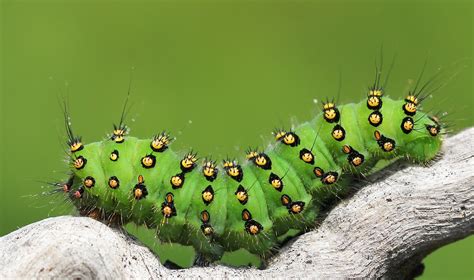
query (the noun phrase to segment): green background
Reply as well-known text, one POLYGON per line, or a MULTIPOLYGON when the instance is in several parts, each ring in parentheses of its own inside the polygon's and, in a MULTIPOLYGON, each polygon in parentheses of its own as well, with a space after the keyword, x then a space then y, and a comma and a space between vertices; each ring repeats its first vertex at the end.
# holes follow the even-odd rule
MULTIPOLYGON (((133 106, 128 120, 134 136, 147 137, 166 128, 179 138, 173 146, 177 151, 194 147, 202 156, 212 153, 215 157, 238 155, 249 145, 264 145, 274 126, 286 126, 312 117, 320 104, 315 105, 313 100, 336 95, 339 82, 339 72, 343 72, 341 102, 359 101, 366 93, 366 88, 373 78, 374 60, 383 44, 386 61, 395 53, 399 56, 389 83, 390 96, 400 97, 406 92, 408 80, 416 78, 424 62, 428 57, 427 73, 433 73, 437 67, 457 64, 448 71, 457 76, 425 103, 427 108, 447 111, 456 131, 474 124, 472 75, 473 5, 471 1, 218 1, 1 1, 1 8, 0 181, 0 236, 26 224, 70 211, 68 204, 41 194, 47 190, 43 181, 53 181, 64 178, 67 171, 64 161, 64 131, 59 103, 61 96, 67 95, 70 101, 74 128, 87 143, 102 139, 117 120, 128 88, 130 69, 134 67, 132 93, 133 106)), ((474 237, 470 237, 437 251, 427 258, 424 278, 473 278, 474 237)))

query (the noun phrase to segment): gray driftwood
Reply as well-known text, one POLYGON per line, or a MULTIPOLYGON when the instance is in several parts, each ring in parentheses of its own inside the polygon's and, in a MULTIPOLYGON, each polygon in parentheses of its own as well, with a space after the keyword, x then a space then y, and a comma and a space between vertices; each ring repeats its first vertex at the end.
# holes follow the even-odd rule
POLYGON ((29 278, 33 277, 48 278, 158 278, 162 277, 179 278, 281 278, 285 277, 318 278, 353 278, 366 277, 405 278, 417 273, 421 260, 432 251, 444 245, 471 235, 474 230, 473 208, 474 184, 474 127, 446 140, 443 158, 430 167, 401 167, 394 171, 383 180, 366 186, 349 198, 345 199, 335 207, 317 229, 301 236, 284 248, 270 263, 267 270, 247 269, 234 269, 222 266, 201 267, 179 270, 170 270, 162 266, 157 259, 148 249, 122 233, 90 218, 64 216, 44 220, 24 227, 0 239, 0 278, 29 278))

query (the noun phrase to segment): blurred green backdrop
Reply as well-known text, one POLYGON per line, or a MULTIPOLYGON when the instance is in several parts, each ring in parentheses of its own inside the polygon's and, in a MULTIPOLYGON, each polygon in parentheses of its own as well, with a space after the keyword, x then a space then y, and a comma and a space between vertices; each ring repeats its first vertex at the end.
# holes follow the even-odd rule
MULTIPOLYGON (((42 195, 44 182, 63 179, 67 169, 63 161, 64 133, 58 97, 68 93, 75 131, 81 134, 86 142, 102 139, 118 119, 127 89, 131 67, 135 67, 133 82, 133 108, 128 121, 135 136, 147 137, 166 128, 178 137, 173 149, 195 148, 203 156, 212 153, 215 157, 240 154, 243 147, 264 144, 273 127, 311 118, 318 108, 312 100, 335 95, 338 87, 339 71, 343 73, 342 102, 358 101, 364 96, 366 87, 373 79, 375 57, 383 43, 387 60, 396 52, 398 57, 389 85, 389 95, 402 97, 408 80, 416 78, 425 59, 429 58, 428 73, 462 59, 464 67, 455 79, 435 94, 425 107, 446 110, 457 131, 474 124, 472 74, 473 5, 470 1, 166 1, 13 1, 3 0, 1 4, 0 185, 0 236, 22 226, 49 216, 69 213, 68 205, 42 195)), ((474 241, 472 237, 436 251, 427 258, 424 279, 445 278, 473 279, 474 241)))

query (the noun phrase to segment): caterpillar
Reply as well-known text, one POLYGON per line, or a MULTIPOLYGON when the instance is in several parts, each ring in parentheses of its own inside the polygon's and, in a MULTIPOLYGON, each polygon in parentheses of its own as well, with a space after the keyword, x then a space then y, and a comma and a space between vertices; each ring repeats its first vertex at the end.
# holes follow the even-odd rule
POLYGON ((425 164, 435 159, 440 151, 445 128, 438 116, 420 111, 421 104, 432 92, 433 78, 420 85, 424 69, 417 82, 404 99, 390 99, 386 93, 387 74, 385 83, 381 83, 381 66, 376 68, 374 83, 368 87, 366 98, 359 102, 342 105, 333 100, 323 102, 321 110, 312 120, 300 124, 292 129, 275 129, 273 133, 275 142, 266 149, 248 148, 243 161, 232 158, 216 159, 209 157, 200 159, 194 150, 181 154, 170 149, 174 139, 166 130, 146 139, 131 137, 125 121, 126 101, 118 125, 114 125, 111 134, 104 140, 87 144, 72 131, 67 103, 63 104, 67 136, 68 158, 71 172, 66 181, 55 184, 83 215, 116 223, 120 225, 130 222, 156 230, 156 237, 162 241, 192 246, 205 261, 212 262, 220 259, 224 253, 244 249, 264 260, 268 259, 287 238, 312 228, 320 214, 322 205, 345 193, 357 178, 361 178, 376 171, 378 162, 402 159, 415 163, 425 164))

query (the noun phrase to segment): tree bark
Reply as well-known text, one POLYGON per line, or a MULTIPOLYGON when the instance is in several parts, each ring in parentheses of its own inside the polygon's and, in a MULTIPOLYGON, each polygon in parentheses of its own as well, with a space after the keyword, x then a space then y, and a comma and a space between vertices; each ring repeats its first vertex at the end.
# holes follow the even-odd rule
POLYGON ((162 266, 156 257, 145 247, 118 229, 111 228, 90 218, 66 216, 46 219, 27 226, 0 238, 0 278, 33 278, 158 278, 162 277, 179 278, 280 278, 284 277, 315 278, 364 278, 368 277, 401 278, 411 277, 420 272, 420 263, 427 254, 444 245, 471 235, 474 230, 473 206, 474 188, 474 127, 447 139, 444 145, 444 156, 429 167, 408 166, 404 165, 389 169, 390 173, 384 172, 383 179, 365 186, 349 198, 344 199, 329 212, 318 228, 299 237, 283 248, 279 254, 271 260, 267 269, 261 270, 250 268, 237 269, 216 265, 177 270, 171 270, 162 266))

